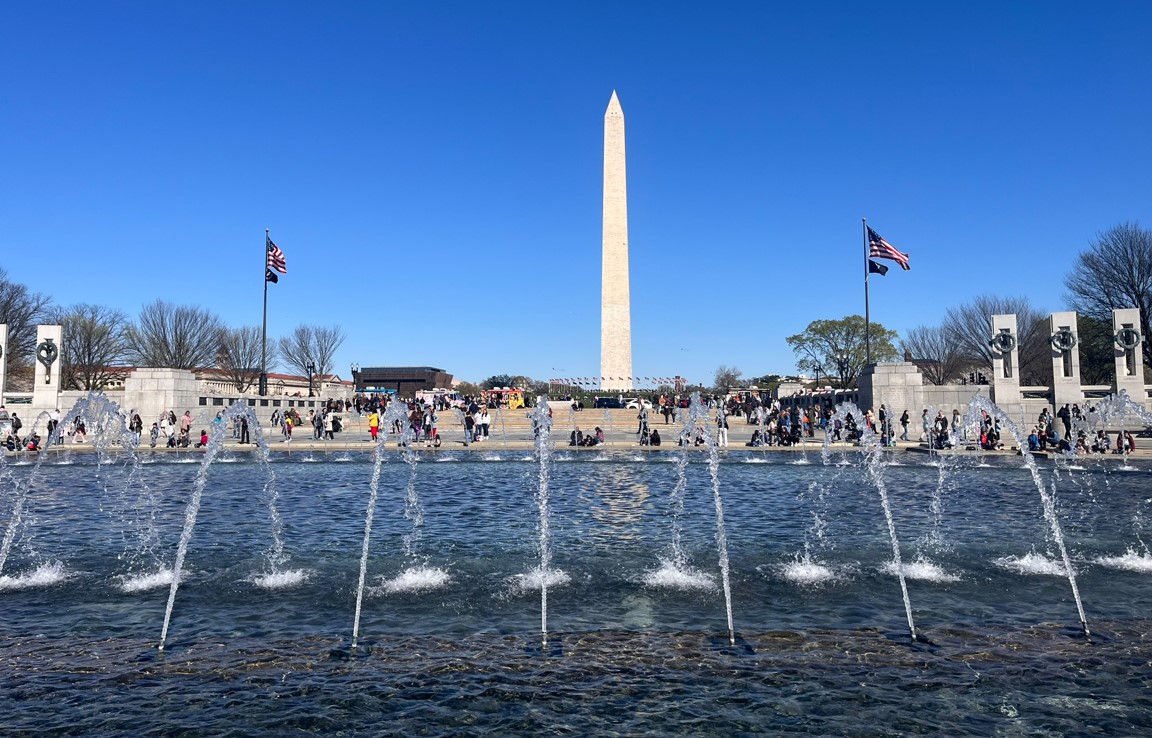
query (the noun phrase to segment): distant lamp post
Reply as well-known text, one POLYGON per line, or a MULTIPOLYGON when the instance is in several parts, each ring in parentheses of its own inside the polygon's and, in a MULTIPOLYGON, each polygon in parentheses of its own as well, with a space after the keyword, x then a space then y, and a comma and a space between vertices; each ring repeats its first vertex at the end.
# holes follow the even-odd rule
POLYGON ((314 397, 313 382, 313 378, 315 374, 315 366, 313 362, 309 362, 306 366, 308 372, 309 398, 314 397))
POLYGON ((350 370, 352 377, 354 385, 354 392, 358 391, 357 380, 357 376, 360 370, 360 365, 354 361, 350 366, 350 370))
POLYGON ((819 363, 814 363, 814 369, 816 373, 816 390, 818 391, 820 388, 820 384, 821 372, 823 368, 819 363))

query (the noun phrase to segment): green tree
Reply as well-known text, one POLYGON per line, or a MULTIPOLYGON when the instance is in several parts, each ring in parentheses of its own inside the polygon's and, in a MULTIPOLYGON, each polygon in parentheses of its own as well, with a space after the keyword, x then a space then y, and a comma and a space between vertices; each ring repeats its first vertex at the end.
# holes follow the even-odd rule
POLYGON ((521 388, 532 380, 524 376, 518 375, 499 374, 491 376, 484 380, 481 384, 481 389, 491 389, 503 387, 516 388, 521 388))
MULTIPOLYGON (((866 363, 865 319, 858 315, 851 315, 839 320, 819 320, 811 322, 803 332, 786 338, 787 342, 797 356, 797 368, 805 372, 815 372, 816 366, 820 366, 822 376, 837 377, 841 387, 854 386, 866 363)), ((878 362, 898 360, 899 356, 894 344, 898 337, 898 332, 884 328, 881 324, 873 322, 869 328, 872 359, 878 362)))

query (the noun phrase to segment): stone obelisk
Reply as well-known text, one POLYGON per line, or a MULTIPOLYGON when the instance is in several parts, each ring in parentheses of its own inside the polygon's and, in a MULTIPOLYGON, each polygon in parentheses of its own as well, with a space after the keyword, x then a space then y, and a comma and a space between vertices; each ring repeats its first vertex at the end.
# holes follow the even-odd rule
POLYGON ((633 389, 631 343, 627 205, 624 115, 614 90, 605 114, 604 131, 602 290, 601 339, 601 377, 600 388, 604 390, 627 391, 633 389))

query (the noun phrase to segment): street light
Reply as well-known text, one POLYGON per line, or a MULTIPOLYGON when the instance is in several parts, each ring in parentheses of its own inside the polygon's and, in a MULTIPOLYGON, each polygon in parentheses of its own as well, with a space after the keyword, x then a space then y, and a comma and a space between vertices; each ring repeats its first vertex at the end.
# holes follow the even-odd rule
POLYGON ((309 398, 314 397, 313 384, 313 377, 315 373, 315 367, 314 363, 310 362, 306 366, 308 373, 309 395, 308 393, 309 398))
POLYGON ((820 382, 821 372, 823 368, 820 363, 814 363, 814 369, 816 373, 816 390, 818 391, 820 388, 820 382))

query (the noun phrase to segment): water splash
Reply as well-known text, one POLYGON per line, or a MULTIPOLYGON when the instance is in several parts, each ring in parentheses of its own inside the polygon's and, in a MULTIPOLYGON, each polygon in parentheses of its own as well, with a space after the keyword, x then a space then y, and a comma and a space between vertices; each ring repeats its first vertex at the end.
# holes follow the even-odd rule
POLYGON ((254 429, 254 436, 266 474, 263 492, 271 520, 272 542, 270 549, 266 553, 266 576, 275 576, 279 567, 286 562, 282 537, 282 520, 276 505, 278 497, 275 475, 268 463, 268 447, 255 412, 242 400, 238 400, 223 413, 224 422, 212 423, 209 428, 209 441, 203 452, 203 458, 195 479, 193 491, 185 512, 185 520, 172 569, 172 577, 158 649, 163 652, 181 577, 183 567, 202 501, 209 471, 214 460, 222 451, 227 434, 226 425, 229 420, 247 418, 250 428, 254 429))
POLYGON ((170 569, 165 568, 158 571, 140 575, 126 575, 119 577, 119 589, 125 593, 135 593, 148 591, 171 585, 175 573, 170 569))
MULTIPOLYGON (((917 637, 897 532, 888 497, 884 476, 884 456, 879 437, 865 421, 865 414, 853 403, 843 403, 838 405, 829 424, 839 421, 847 435, 858 434, 860 452, 864 458, 867 475, 878 493, 888 530, 893 557, 894 572, 898 578, 911 638, 914 642, 917 637)), ((822 454, 825 464, 830 460, 830 434, 826 434, 822 454)))
MULTIPOLYGON (((82 420, 89 429, 97 459, 97 478, 105 492, 109 492, 109 475, 100 468, 112 460, 108 449, 114 448, 127 456, 130 471, 126 488, 136 482, 141 460, 135 452, 136 440, 134 434, 128 431, 125 417, 117 404, 98 391, 94 391, 76 402, 49 436, 43 447, 51 448, 64 431, 76 420, 82 420)), ((0 543, 0 574, 4 570, 17 534, 24 524, 24 510, 47 454, 43 452, 37 454, 30 471, 23 484, 16 484, 13 478, 14 499, 5 533, 0 543)), ((154 547, 156 540, 155 525, 141 532, 142 540, 154 547)), ((143 519, 154 521, 155 501, 153 497, 151 507, 142 508, 143 519)), ((145 494, 142 499, 150 499, 150 494, 145 494)))
POLYGON ((842 573, 831 567, 805 557, 785 564, 779 567, 779 573, 784 579, 797 584, 808 586, 813 586, 841 580, 845 578, 842 573))
POLYGON ((534 497, 538 507, 538 542, 539 568, 537 573, 541 596, 541 635, 543 644, 547 646, 547 597, 549 582, 554 575, 551 569, 549 486, 550 480, 551 454, 550 435, 552 423, 552 416, 546 396, 540 396, 534 409, 530 415, 533 429, 534 443, 538 465, 538 483, 534 497))
POLYGON ((1124 555, 1111 557, 1098 557, 1095 562, 1106 567, 1140 573, 1152 573, 1152 554, 1146 551, 1140 552, 1130 548, 1124 555))
POLYGON ((57 561, 43 564, 31 572, 18 576, 0 576, 0 590, 14 590, 43 587, 55 584, 67 579, 69 575, 62 562, 57 561))
POLYGON ((384 417, 380 420, 379 439, 373 453, 373 468, 369 485, 369 499, 366 510, 358 579, 351 646, 355 648, 358 644, 358 640, 367 572, 367 567, 374 514, 377 503, 382 465, 384 459, 389 432, 394 428, 400 428, 399 442, 404 448, 409 445, 411 436, 407 421, 407 407, 402 401, 395 399, 388 404, 384 417))
POLYGON ((1027 449, 1026 439, 1022 432, 1000 408, 982 395, 976 394, 971 399, 965 423, 969 427, 977 427, 985 413, 999 421, 1002 427, 1007 429, 1015 440, 1041 498, 1044 518, 1048 522, 1051 536, 1059 551, 1063 570, 1067 577, 1071 588, 1085 637, 1090 637, 1090 632, 1076 580, 1076 575, 1065 544, 1063 532, 1057 515, 1054 496, 1055 488, 1050 491, 1042 479, 1033 456, 1027 449))
POLYGON ((452 580, 448 572, 442 569, 421 566, 407 569, 394 578, 383 583, 380 589, 387 594, 395 594, 407 592, 421 592, 430 591, 447 585, 452 580))
POLYGON ((715 430, 716 425, 709 417, 708 409, 702 404, 699 392, 694 392, 690 401, 688 411, 685 415, 683 428, 679 436, 681 445, 687 448, 688 444, 696 444, 699 439, 708 450, 708 467, 714 502, 717 552, 725 603, 729 639, 731 646, 736 644, 730 576, 730 567, 719 472, 720 455, 715 430))
POLYGON ((716 586, 713 577, 698 570, 681 561, 661 559, 661 565, 657 570, 647 572, 642 581, 645 586, 656 588, 663 588, 688 591, 693 590, 710 591, 715 590, 716 586))

